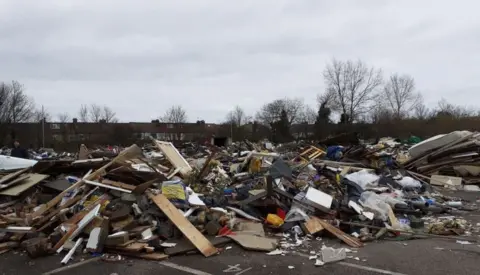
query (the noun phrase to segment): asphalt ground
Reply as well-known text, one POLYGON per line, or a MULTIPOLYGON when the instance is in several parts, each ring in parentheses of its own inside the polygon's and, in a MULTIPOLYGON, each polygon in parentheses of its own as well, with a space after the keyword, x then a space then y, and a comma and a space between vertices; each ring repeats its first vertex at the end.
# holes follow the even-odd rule
MULTIPOLYGON (((325 239, 306 242, 285 255, 269 256, 264 253, 247 251, 233 244, 226 245, 232 249, 223 249, 219 255, 207 258, 199 254, 176 256, 164 261, 149 261, 127 258, 113 262, 107 262, 97 258, 91 259, 85 254, 76 256, 67 266, 63 266, 59 263, 64 255, 56 255, 32 260, 20 252, 11 252, 0 255, 0 274, 53 274, 84 275, 89 274, 102 275, 116 274, 120 275, 161 274, 194 274, 198 275, 221 274, 230 274, 234 275, 247 274, 275 274, 279 275, 288 274, 389 274, 393 275, 412 274, 427 274, 431 275, 444 274, 480 274, 478 264, 480 257, 480 243, 460 244, 453 240, 434 238, 400 241, 388 241, 384 240, 366 243, 364 248, 352 250, 357 252, 346 253, 349 258, 341 262, 331 263, 318 267, 314 265, 315 261, 308 259, 311 251, 319 251, 323 245, 337 247, 347 247, 336 240, 325 239)), ((475 225, 480 223, 480 211, 465 213, 461 215, 475 225)), ((448 194, 462 197, 475 201, 480 195, 476 193, 462 193, 457 192, 448 194)))

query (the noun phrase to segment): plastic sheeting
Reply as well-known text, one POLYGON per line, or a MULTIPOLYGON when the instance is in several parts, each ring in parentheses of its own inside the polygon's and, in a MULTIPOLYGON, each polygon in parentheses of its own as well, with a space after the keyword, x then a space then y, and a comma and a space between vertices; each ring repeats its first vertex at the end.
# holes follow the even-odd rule
POLYGON ((367 191, 362 193, 360 197, 359 202, 364 208, 374 212, 375 216, 376 217, 384 221, 388 220, 389 205, 385 202, 383 198, 375 193, 370 191, 367 191))
POLYGON ((364 189, 367 189, 368 186, 372 186, 375 187, 378 185, 378 181, 380 177, 374 174, 369 173, 367 170, 360 170, 360 171, 346 175, 345 178, 355 183, 364 189))
POLYGON ((12 170, 23 169, 29 167, 31 167, 37 163, 37 161, 35 160, 18 158, 9 156, 0 155, 0 170, 12 170))
POLYGON ((395 181, 403 187, 406 188, 421 188, 422 186, 422 185, 419 181, 414 179, 414 178, 406 176, 399 180, 397 180, 395 181))
POLYGON ((394 198, 387 194, 383 194, 379 195, 371 191, 367 191, 362 193, 359 200, 359 204, 370 211, 374 213, 376 217, 385 221, 388 219, 388 214, 390 207, 393 208, 398 204, 405 204, 405 202, 399 199, 394 198))

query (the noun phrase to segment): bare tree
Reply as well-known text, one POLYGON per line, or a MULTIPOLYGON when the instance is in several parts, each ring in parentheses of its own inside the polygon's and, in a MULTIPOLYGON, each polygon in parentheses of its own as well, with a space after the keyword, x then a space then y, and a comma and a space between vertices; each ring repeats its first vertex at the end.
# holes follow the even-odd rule
POLYGON ((319 107, 323 106, 324 107, 330 107, 333 105, 335 98, 335 94, 332 92, 328 92, 327 90, 327 92, 320 94, 317 95, 317 103, 319 107))
POLYGON ((227 114, 227 119, 226 117, 227 123, 237 126, 235 127, 238 127, 248 123, 251 119, 240 106, 236 105, 234 109, 227 114))
POLYGON ((323 74, 326 86, 326 91, 329 96, 333 98, 332 107, 341 112, 347 118, 346 122, 351 123, 361 114, 366 113, 371 102, 374 97, 377 90, 382 83, 382 74, 381 70, 373 68, 368 68, 366 64, 361 61, 338 61, 334 59, 326 68, 323 74))
POLYGON ((64 123, 66 123, 70 121, 70 115, 68 113, 64 112, 65 113, 61 113, 57 114, 57 118, 59 122, 64 123))
POLYGON ((0 83, 0 119, 4 122, 16 123, 21 122, 26 122, 32 120, 35 112, 35 105, 33 99, 29 97, 25 94, 23 85, 16 81, 12 81, 11 84, 0 83))
POLYGON ((370 112, 366 113, 364 117, 365 122, 371 123, 375 124, 383 122, 389 122, 394 118, 394 114, 393 114, 391 109, 389 108, 384 104, 378 103, 380 104, 374 104, 371 108, 370 112))
POLYGON ((0 142, 3 142, 9 131, 11 138, 15 138, 15 133, 9 129, 8 123, 15 123, 33 121, 35 110, 35 105, 33 99, 29 97, 25 94, 23 85, 16 81, 12 81, 11 83, 6 83, 0 82, 0 142))
POLYGON ((268 126, 277 121, 280 120, 282 111, 285 110, 287 115, 288 121, 289 126, 300 121, 302 117, 302 114, 304 105, 302 100, 297 98, 295 99, 286 98, 284 99, 278 99, 264 105, 261 108, 256 115, 256 119, 260 122, 268 126))
POLYGON ((442 99, 438 102, 437 107, 435 113, 436 116, 449 116, 453 118, 458 118, 473 117, 477 115, 477 111, 473 108, 469 108, 461 106, 458 106, 450 103, 444 99, 442 99))
POLYGON ((105 105, 104 107, 103 105, 103 111, 101 117, 101 119, 105 120, 106 123, 117 123, 118 121, 118 119, 116 117, 116 113, 109 107, 105 105))
POLYGON ((106 122, 107 123, 115 123, 119 121, 116 117, 116 113, 109 107, 105 105, 102 106, 97 104, 92 104, 89 106, 85 105, 81 105, 79 112, 79 117, 81 122, 88 122, 97 123, 101 121, 102 120, 106 122))
POLYGON ((407 116, 421 101, 421 95, 415 92, 415 82, 412 76, 407 75, 403 75, 393 74, 390 78, 384 88, 382 96, 384 101, 387 108, 390 109, 395 119, 400 119, 407 116))
POLYGON ((431 113, 428 107, 424 104, 423 99, 424 98, 421 98, 418 104, 416 104, 413 110, 413 116, 418 119, 422 120, 427 119, 431 117, 431 113))
POLYGON ((0 82, 0 122, 3 123, 9 122, 10 114, 9 110, 10 108, 10 89, 2 82, 0 82))
POLYGON ((91 104, 89 108, 89 118, 90 122, 99 123, 102 118, 102 107, 99 105, 95 104, 91 104))
POLYGON ((299 121, 303 123, 312 124, 313 124, 316 122, 317 118, 317 111, 310 106, 308 105, 306 105, 303 110, 300 116, 299 121))
POLYGON ((28 121, 33 122, 41 122, 44 118, 45 120, 45 122, 50 122, 52 121, 52 117, 50 113, 46 109, 42 108, 43 109, 38 109, 34 111, 32 116, 30 120, 28 121))
POLYGON ((89 110, 87 106, 87 105, 82 104, 80 107, 78 115, 81 122, 89 122, 89 110))
POLYGON ((187 121, 187 117, 186 112, 181 105, 174 105, 169 108, 162 117, 159 118, 159 120, 165 123, 186 123, 187 121))

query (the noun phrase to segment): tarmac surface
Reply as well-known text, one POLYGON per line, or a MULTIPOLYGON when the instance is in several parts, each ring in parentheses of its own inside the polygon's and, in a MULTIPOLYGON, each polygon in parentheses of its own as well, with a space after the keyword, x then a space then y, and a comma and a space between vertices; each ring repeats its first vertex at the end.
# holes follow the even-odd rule
MULTIPOLYGON (((286 255, 269 256, 264 253, 247 251, 233 244, 227 244, 232 249, 224 249, 219 255, 206 258, 199 254, 176 256, 164 261, 147 261, 128 258, 114 262, 106 262, 96 258, 90 259, 85 255, 77 255, 69 265, 62 267, 60 261, 63 256, 58 255, 32 260, 20 252, 11 252, 0 255, 0 274, 37 274, 84 275, 88 274, 103 275, 116 274, 120 275, 161 274, 194 274, 198 275, 223 274, 230 275, 251 274, 274 274, 278 275, 297 274, 330 274, 334 275, 347 274, 365 275, 370 274, 388 274, 393 275, 412 274, 427 274, 431 275, 442 274, 479 274, 480 243, 460 244, 455 241, 435 238, 400 241, 387 241, 383 240, 364 244, 364 248, 356 249, 357 253, 346 253, 351 257, 341 262, 331 263, 318 267, 314 265, 315 261, 308 259, 310 251, 319 251, 322 244, 337 247, 346 247, 337 240, 326 239, 308 243, 304 246, 295 248, 292 253, 286 255)), ((461 216, 474 224, 480 224, 480 211, 466 213, 461 216)), ((464 197, 475 201, 480 194, 474 193, 461 193, 457 192, 448 194, 464 197)))

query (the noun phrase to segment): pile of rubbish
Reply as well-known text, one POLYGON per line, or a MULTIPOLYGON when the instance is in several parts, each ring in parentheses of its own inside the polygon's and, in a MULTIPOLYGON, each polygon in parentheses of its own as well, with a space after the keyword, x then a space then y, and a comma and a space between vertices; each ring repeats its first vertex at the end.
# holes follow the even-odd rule
MULTIPOLYGON (((461 219, 437 220, 430 215, 474 210, 471 206, 457 199, 441 195, 425 179, 451 167, 455 171, 479 157, 471 152, 476 144, 478 134, 471 133, 453 141, 436 142, 434 147, 429 139, 410 148, 386 138, 373 145, 331 146, 324 148, 319 144, 297 143, 285 144, 275 147, 271 142, 253 143, 246 141, 233 144, 227 148, 189 144, 179 151, 172 143, 152 139, 152 146, 141 148, 135 145, 114 152, 90 151, 83 145, 75 159, 69 156, 64 158, 31 160, 0 156, 0 168, 4 171, 0 183, 0 254, 19 247, 33 258, 59 253, 65 253, 61 263, 66 265, 75 253, 86 253, 96 256, 113 254, 152 260, 161 260, 172 256, 198 251, 206 257, 219 253, 224 245, 233 241, 246 250, 264 251, 272 255, 281 255, 299 245, 305 239, 313 239, 323 236, 333 237, 353 248, 360 248, 367 242, 381 239, 410 238, 432 236, 463 235, 471 230, 468 223, 461 219)), ((346 258, 345 249, 338 251, 330 247, 322 247, 320 258, 314 257, 317 265, 346 258)))

